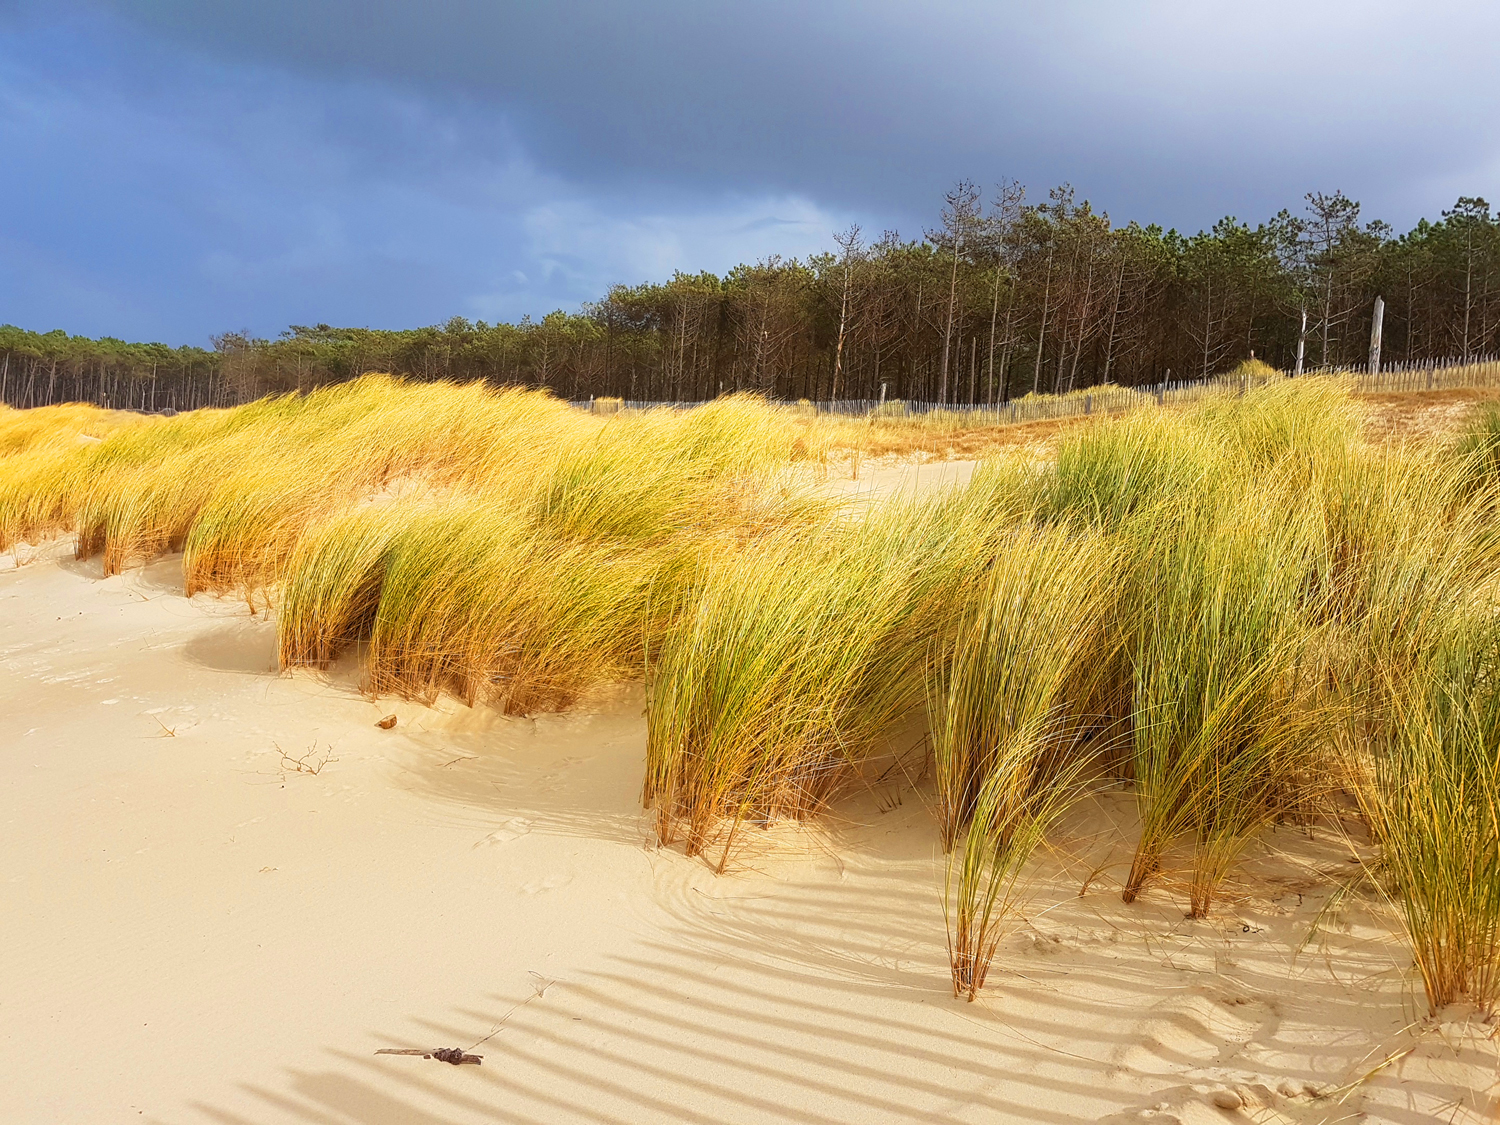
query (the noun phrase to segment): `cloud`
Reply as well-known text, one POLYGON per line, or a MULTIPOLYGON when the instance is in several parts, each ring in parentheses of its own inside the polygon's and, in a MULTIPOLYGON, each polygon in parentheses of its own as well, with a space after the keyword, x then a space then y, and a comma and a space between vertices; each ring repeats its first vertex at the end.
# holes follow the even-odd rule
POLYGON ((290 323, 330 322, 394 327, 439 322, 455 314, 509 319, 595 299, 610 283, 659 277, 675 268, 719 270, 773 252, 807 253, 831 244, 832 218, 801 198, 630 186, 600 192, 538 165, 504 115, 467 95, 445 97, 361 76, 317 77, 243 60, 231 63, 142 34, 131 24, 75 11, 71 20, 16 19, 0 38, 0 145, 12 158, 0 185, 0 250, 17 269, 0 271, 0 320, 85 332, 206 343, 209 333, 243 327, 270 334, 290 323))
POLYGON ((804 256, 831 248, 831 230, 847 223, 847 216, 831 214, 805 198, 727 198, 711 209, 623 215, 604 211, 593 201, 582 198, 543 204, 529 210, 523 219, 532 254, 552 270, 573 273, 593 284, 600 276, 627 277, 630 269, 651 280, 664 279, 695 258, 736 262, 744 258, 735 256, 748 244, 758 244, 784 256, 804 256))
POLYGON ((776 0, 721 5, 671 0, 625 5, 609 0, 374 2, 367 0, 106 0, 131 19, 225 57, 252 57, 309 73, 383 77, 442 95, 457 92, 504 108, 535 159, 581 183, 601 184, 628 178, 750 193, 783 192, 908 215, 925 208, 956 175, 988 181, 1009 173, 1040 186, 1069 178, 1117 209, 1182 223, 1209 222, 1231 207, 1258 213, 1334 182, 1408 214, 1421 207, 1415 168, 1477 171, 1495 147, 1500 91, 1488 54, 1500 25, 1500 8, 1458 0, 1320 0, 1176 0, 1053 2, 830 0, 815 5, 776 0))
POLYGON ((1500 25, 1500 8, 1450 0, 1293 3, 1165 0, 1054 2, 827 0, 823 3, 551 0, 548 4, 461 0, 0 0, 0 136, 8 171, 0 180, 0 253, 25 268, 0 271, 0 320, 199 341, 212 331, 321 321, 399 326, 463 315, 510 318, 594 299, 608 286, 831 247, 830 231, 850 221, 917 234, 952 179, 1018 177, 1037 193, 1065 179, 1114 216, 1197 230, 1228 212, 1253 221, 1298 204, 1304 191, 1340 188, 1365 202, 1365 213, 1403 224, 1490 187, 1500 158, 1500 86, 1487 57, 1500 25))

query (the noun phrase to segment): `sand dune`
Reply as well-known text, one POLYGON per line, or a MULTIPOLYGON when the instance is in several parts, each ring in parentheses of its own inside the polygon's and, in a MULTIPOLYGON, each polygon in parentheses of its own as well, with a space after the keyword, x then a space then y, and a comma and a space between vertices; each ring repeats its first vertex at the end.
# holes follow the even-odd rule
POLYGON ((844 801, 825 825, 765 831, 724 878, 674 852, 654 850, 638 802, 645 732, 639 688, 619 687, 567 715, 515 720, 445 702, 433 708, 361 696, 352 666, 325 677, 275 672, 272 623, 249 618, 242 603, 183 598, 176 558, 106 580, 58 547, 0 577, 0 843, 7 865, 0 934, 0 1117, 6 1121, 253 1125, 467 1125, 479 1122, 922 1122, 1475 1120, 1489 1112, 1496 1054, 1482 1024, 1419 1022, 1421 989, 1379 903, 1357 896, 1298 954, 1327 897, 1327 873, 1353 869, 1348 845, 1332 830, 1281 829, 1265 840, 1211 922, 1190 922, 1170 881, 1127 908, 1118 899, 1132 817, 1128 793, 1101 792, 1038 870, 1028 921, 1004 942, 982 1000, 968 1005, 949 995, 936 836, 921 787, 883 783, 844 801), (378 1048, 459 1046, 485 1056, 479 1068, 374 1054, 378 1048))

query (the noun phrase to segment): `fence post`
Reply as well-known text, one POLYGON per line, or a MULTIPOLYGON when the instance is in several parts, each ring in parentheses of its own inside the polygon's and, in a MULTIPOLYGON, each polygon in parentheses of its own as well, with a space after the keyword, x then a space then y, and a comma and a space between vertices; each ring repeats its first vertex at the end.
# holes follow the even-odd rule
POLYGON ((1304 302, 1301 311, 1301 324, 1297 347, 1294 377, 1302 377, 1304 368, 1304 358, 1307 321, 1307 310, 1304 302))
POLYGON ((1084 414, 1087 415, 1091 414, 1092 410, 1092 395, 1090 394, 1085 396, 1084 409, 1084 414))
POLYGON ((1372 378, 1379 374, 1380 368, 1381 345, 1384 310, 1385 306, 1382 296, 1377 296, 1374 303, 1369 351, 1368 372, 1372 378))

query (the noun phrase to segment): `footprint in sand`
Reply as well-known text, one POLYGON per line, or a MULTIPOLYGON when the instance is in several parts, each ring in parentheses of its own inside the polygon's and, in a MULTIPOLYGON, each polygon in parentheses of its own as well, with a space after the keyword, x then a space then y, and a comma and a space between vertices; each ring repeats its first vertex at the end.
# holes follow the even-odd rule
POLYGON ((559 889, 571 883, 572 879, 571 875, 563 874, 552 874, 543 878, 526 882, 520 886, 520 890, 527 895, 533 895, 559 889))
POLYGON ((1132 1030, 1131 1041, 1113 1052, 1112 1062, 1138 1074, 1177 1074, 1185 1067, 1198 1067, 1226 1063, 1257 1035, 1278 1023, 1276 1012, 1258 1000, 1236 994, 1219 995, 1208 989, 1161 1002, 1148 1010, 1132 1030))
POLYGON ((529 819, 521 817, 514 817, 502 823, 502 825, 475 843, 474 847, 503 844, 512 841, 525 835, 531 831, 532 823, 529 819))
POLYGON ((565 788, 572 773, 581 765, 592 760, 592 757, 566 757, 555 763, 554 768, 538 777, 535 783, 538 792, 555 792, 565 788))
POLYGON ((1329 1107, 1317 1103, 1312 1096, 1299 1090, 1282 1093, 1273 1090, 1263 1081, 1216 1080, 1182 1085, 1157 1090, 1151 1096, 1153 1104, 1129 1110, 1101 1119, 1100 1125, 1145 1125, 1220 1125, 1227 1120, 1252 1120, 1263 1125, 1325 1125, 1329 1107))

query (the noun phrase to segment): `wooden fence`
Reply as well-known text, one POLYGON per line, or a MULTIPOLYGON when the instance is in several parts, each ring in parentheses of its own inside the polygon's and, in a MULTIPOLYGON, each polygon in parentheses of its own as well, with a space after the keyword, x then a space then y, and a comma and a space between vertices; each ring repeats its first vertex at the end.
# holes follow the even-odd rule
MULTIPOLYGON (((812 415, 873 419, 918 418, 931 427, 955 429, 1017 424, 1097 414, 1115 414, 1146 405, 1185 405, 1213 395, 1245 393, 1268 382, 1290 378, 1284 375, 1237 376, 1230 374, 1134 387, 1100 386, 1060 395, 1031 395, 999 405, 863 400, 785 403, 788 410, 812 415)), ((1320 368, 1307 371, 1301 378, 1332 379, 1347 383, 1356 393, 1392 393, 1500 387, 1500 357, 1487 355, 1475 358, 1390 364, 1375 373, 1353 368, 1320 368)), ((691 409, 703 403, 598 399, 573 402, 578 408, 600 414, 649 409, 691 409)))

